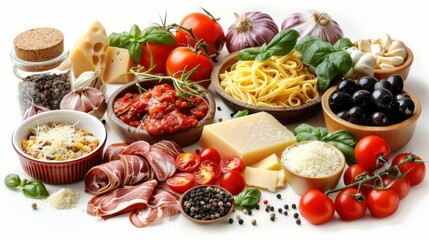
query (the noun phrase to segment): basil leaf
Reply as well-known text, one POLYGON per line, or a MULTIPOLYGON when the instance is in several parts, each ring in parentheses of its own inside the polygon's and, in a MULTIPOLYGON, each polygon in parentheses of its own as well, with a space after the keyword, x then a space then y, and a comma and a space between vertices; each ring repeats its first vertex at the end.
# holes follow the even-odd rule
POLYGON ((147 29, 143 35, 143 39, 148 42, 157 44, 168 45, 173 45, 177 43, 176 39, 175 39, 171 33, 159 27, 152 27, 148 29, 147 29))
POLYGON ((19 176, 20 175, 14 174, 10 174, 5 177, 4 182, 7 187, 13 189, 17 188, 21 184, 21 180, 19 176))
POLYGON ((293 131, 294 135, 305 134, 310 134, 315 136, 317 138, 314 140, 320 140, 327 136, 328 135, 328 131, 326 128, 320 127, 314 127, 308 124, 303 123, 305 124, 301 124, 294 129, 293 131))
POLYGON ((119 33, 114 33, 110 34, 109 39, 110 40, 109 45, 115 47, 123 48, 127 48, 130 42, 129 39, 129 34, 126 32, 125 32, 118 34, 119 33))
POLYGON ((140 43, 132 43, 128 48, 129 53, 134 63, 139 63, 142 53, 142 44, 140 43))
POLYGON ((344 51, 336 51, 338 52, 334 52, 329 55, 329 61, 331 61, 335 66, 340 73, 344 75, 349 71, 353 64, 350 54, 344 51))
POLYGON ((269 43, 267 46, 266 53, 265 50, 261 49, 262 53, 262 54, 258 55, 256 59, 261 62, 265 61, 271 57, 272 56, 283 56, 287 54, 295 47, 299 34, 296 30, 292 29, 286 29, 281 31, 277 34, 274 37, 269 43))
POLYGON ((131 40, 131 42, 136 42, 140 39, 141 33, 142 35, 140 28, 139 29, 138 25, 134 24, 131 29, 129 33, 131 40))
POLYGON ((250 209, 254 207, 259 203, 261 196, 261 192, 259 189, 255 188, 246 188, 245 190, 238 194, 235 200, 237 207, 241 208, 245 208, 250 209))
POLYGON ((44 184, 38 180, 34 179, 30 179, 25 181, 21 188, 23 193, 26 197, 40 199, 46 198, 50 195, 49 194, 44 184))
POLYGON ((327 58, 328 58, 329 54, 333 52, 335 50, 331 44, 326 42, 320 41, 315 41, 310 45, 309 45, 305 52, 302 53, 301 59, 303 63, 309 66, 312 66, 316 68, 327 58))
POLYGON ((357 160, 355 159, 354 148, 345 144, 341 142, 333 141, 327 141, 327 143, 331 144, 338 148, 344 155, 345 156, 347 165, 350 166, 357 163, 357 160))
POLYGON ((308 47, 314 43, 314 42, 318 41, 322 41, 323 40, 318 37, 314 36, 309 35, 311 36, 305 36, 299 40, 298 41, 295 47, 296 50, 302 53, 306 51, 308 47))
POLYGON ((246 48, 248 49, 244 49, 240 51, 239 50, 238 56, 239 60, 244 61, 250 61, 256 59, 256 58, 260 52, 259 49, 255 48, 246 48))
POLYGON ((346 49, 351 47, 355 45, 350 41, 350 39, 348 38, 342 38, 338 40, 334 45, 335 50, 339 51, 342 50, 346 50, 346 49))
POLYGON ((328 61, 324 61, 316 67, 316 74, 318 78, 318 83, 319 89, 321 92, 325 92, 330 86, 331 81, 337 74, 338 76, 338 71, 336 67, 332 62, 328 61))
POLYGON ((354 148, 356 146, 357 140, 350 132, 343 130, 339 130, 330 134, 323 139, 326 141, 332 141, 341 142, 346 145, 354 148))
POLYGON ((311 141, 318 140, 318 139, 313 133, 303 132, 301 133, 299 133, 295 135, 297 142, 307 141, 311 141))

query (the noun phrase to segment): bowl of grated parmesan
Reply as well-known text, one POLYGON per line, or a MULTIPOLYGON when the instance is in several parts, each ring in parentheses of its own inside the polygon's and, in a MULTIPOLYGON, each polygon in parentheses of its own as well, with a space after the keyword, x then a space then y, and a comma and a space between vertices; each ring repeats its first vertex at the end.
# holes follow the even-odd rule
POLYGON ((53 184, 65 184, 82 181, 87 171, 92 167, 102 163, 102 157, 107 137, 107 132, 103 123, 97 118, 85 112, 70 110, 53 110, 37 114, 21 122, 12 133, 12 144, 18 156, 22 167, 27 174, 34 178, 46 183, 53 184))
POLYGON ((337 148, 331 144, 319 141, 303 141, 291 145, 282 152, 281 158, 281 162, 285 169, 285 176, 288 183, 297 194, 301 195, 311 189, 317 189, 324 192, 328 189, 334 189, 338 183, 346 164, 345 157, 343 153, 337 148))

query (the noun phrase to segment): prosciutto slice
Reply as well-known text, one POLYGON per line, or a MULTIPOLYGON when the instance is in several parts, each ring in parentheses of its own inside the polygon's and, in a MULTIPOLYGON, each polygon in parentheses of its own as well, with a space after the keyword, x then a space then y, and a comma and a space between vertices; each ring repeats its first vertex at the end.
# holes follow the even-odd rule
POLYGON ((87 205, 87 214, 94 216, 99 216, 104 219, 125 213, 137 209, 143 209, 147 208, 148 203, 157 184, 157 180, 150 180, 138 185, 132 186, 127 186, 115 189, 115 190, 107 194, 101 195, 97 195, 90 199, 87 205))
POLYGON ((174 142, 170 141, 163 140, 156 143, 151 146, 149 153, 145 155, 145 156, 152 168, 156 176, 159 181, 163 181, 174 174, 176 170, 175 164, 175 160, 178 154, 183 153, 182 148, 174 142))
POLYGON ((107 147, 103 157, 103 161, 106 162, 119 159, 119 157, 118 155, 129 145, 125 143, 113 143, 107 147))
POLYGON ((131 223, 135 226, 140 228, 145 227, 151 223, 156 221, 159 219, 168 217, 176 215, 179 213, 178 206, 178 200, 175 196, 163 189, 157 188, 154 192, 150 200, 147 209, 135 210, 131 212, 129 218, 131 223))

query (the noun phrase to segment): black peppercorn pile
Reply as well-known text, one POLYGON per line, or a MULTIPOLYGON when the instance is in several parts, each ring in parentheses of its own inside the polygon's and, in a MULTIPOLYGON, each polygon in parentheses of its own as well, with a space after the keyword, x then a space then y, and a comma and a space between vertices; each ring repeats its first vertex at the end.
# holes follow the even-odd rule
POLYGON ((186 214, 195 219, 202 220, 213 220, 221 217, 227 214, 232 206, 234 200, 232 195, 231 195, 219 188, 211 186, 203 187, 196 188, 187 193, 184 197, 183 207, 186 214))

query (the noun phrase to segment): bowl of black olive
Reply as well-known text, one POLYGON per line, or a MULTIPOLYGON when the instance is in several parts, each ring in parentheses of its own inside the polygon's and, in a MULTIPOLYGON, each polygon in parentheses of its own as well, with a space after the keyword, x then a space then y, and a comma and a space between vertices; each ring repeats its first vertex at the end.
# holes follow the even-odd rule
POLYGON ((400 75, 394 74, 385 79, 380 80, 370 76, 364 76, 357 80, 345 78, 341 79, 336 86, 330 88, 322 95, 322 107, 326 127, 329 131, 346 130, 350 132, 358 139, 368 135, 377 135, 384 138, 390 145, 392 152, 397 151, 407 144, 412 137, 418 120, 421 114, 421 104, 417 97, 409 90, 404 87, 404 81, 400 75))
POLYGON ((192 188, 186 191, 181 197, 179 203, 179 208, 181 213, 188 219, 194 222, 202 224, 209 224, 218 222, 226 219, 233 211, 235 206, 234 202, 234 198, 232 194, 227 190, 219 186, 213 185, 201 185, 192 188))

